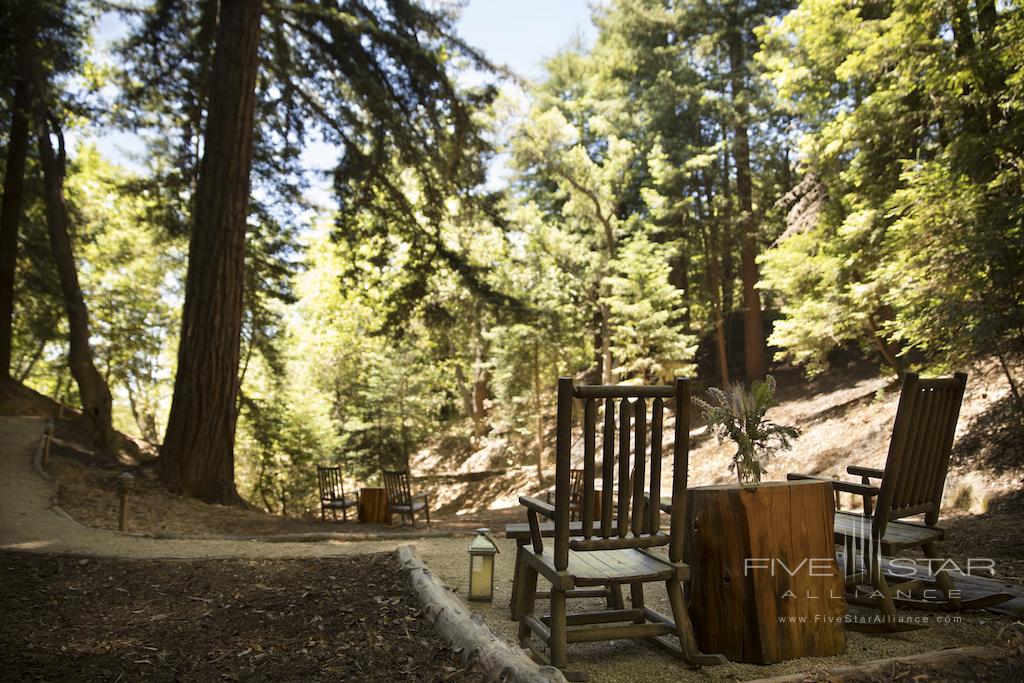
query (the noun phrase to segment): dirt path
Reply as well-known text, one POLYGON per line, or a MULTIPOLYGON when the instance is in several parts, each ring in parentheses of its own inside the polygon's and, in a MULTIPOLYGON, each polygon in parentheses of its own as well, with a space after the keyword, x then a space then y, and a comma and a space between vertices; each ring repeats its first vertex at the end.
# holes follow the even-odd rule
MULTIPOLYGON (((326 557, 392 551, 399 545, 410 542, 409 537, 367 541, 267 542, 231 539, 160 539, 84 526, 73 519, 56 505, 54 484, 33 472, 32 459, 41 437, 44 421, 40 418, 0 417, 0 550, 97 557, 143 559, 224 559, 229 558, 274 559, 326 557)), ((432 539, 429 545, 442 554, 458 548, 464 552, 465 538, 432 539)))

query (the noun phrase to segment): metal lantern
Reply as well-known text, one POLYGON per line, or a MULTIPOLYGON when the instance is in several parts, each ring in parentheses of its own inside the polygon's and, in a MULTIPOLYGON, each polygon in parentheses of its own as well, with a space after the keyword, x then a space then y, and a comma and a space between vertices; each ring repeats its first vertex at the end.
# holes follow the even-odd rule
POLYGON ((477 532, 469 549, 470 561, 469 588, 468 596, 470 600, 479 601, 489 601, 493 600, 494 576, 494 555, 500 551, 494 539, 486 528, 480 528, 477 532))

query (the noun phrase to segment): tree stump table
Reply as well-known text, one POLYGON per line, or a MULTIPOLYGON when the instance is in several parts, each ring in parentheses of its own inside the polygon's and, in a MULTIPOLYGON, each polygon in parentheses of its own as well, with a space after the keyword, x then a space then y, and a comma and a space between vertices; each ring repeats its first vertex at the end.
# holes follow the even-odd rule
POLYGON ((391 516, 388 512, 386 488, 382 487, 369 487, 360 489, 358 520, 362 523, 369 523, 391 525, 391 516))
POLYGON ((690 614, 701 651, 722 654, 734 662, 768 664, 799 657, 839 655, 846 650, 844 619, 846 612, 843 575, 836 562, 833 535, 834 500, 831 482, 794 481, 790 482, 766 482, 748 489, 737 485, 696 487, 687 492, 688 519, 685 555, 692 571, 689 586, 690 614))

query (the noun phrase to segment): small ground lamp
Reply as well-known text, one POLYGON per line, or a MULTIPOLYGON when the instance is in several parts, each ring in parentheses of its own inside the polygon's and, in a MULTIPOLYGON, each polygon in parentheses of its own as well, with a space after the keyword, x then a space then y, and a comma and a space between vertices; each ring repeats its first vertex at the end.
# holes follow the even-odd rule
POLYGON ((494 574, 494 555, 500 551, 494 539, 486 528, 477 529, 477 533, 469 549, 470 561, 469 592, 468 596, 470 600, 479 601, 489 601, 493 600, 494 574))

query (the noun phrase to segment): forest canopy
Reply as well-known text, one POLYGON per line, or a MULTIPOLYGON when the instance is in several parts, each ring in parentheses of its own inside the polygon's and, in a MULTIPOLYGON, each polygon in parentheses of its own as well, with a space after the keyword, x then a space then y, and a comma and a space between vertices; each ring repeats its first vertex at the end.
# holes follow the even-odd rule
POLYGON ((0 245, 0 362, 7 377, 87 412, 102 450, 116 449, 116 430, 161 444, 165 483, 173 490, 227 503, 242 498, 273 511, 302 511, 314 489, 312 463, 340 461, 354 477, 405 464, 413 452, 443 432, 470 443, 501 437, 518 464, 543 463, 556 379, 658 384, 684 374, 718 385, 763 378, 770 364, 792 364, 816 374, 840 357, 865 354, 894 375, 912 368, 946 369, 994 359, 1021 406, 1020 368, 1024 358, 1024 12, 1019 1, 613 0, 594 4, 595 41, 572 41, 545 61, 541 78, 515 77, 457 34, 460 5, 412 1, 161 0, 127 3, 81 0, 6 0, 0 10, 3 200, 0 245), (125 164, 96 141, 116 132, 139 140, 135 162, 125 164), (123 36, 100 50, 95 31, 100 20, 122 22, 123 36), (333 168, 318 175, 303 158, 310 149, 329 150, 333 168))

